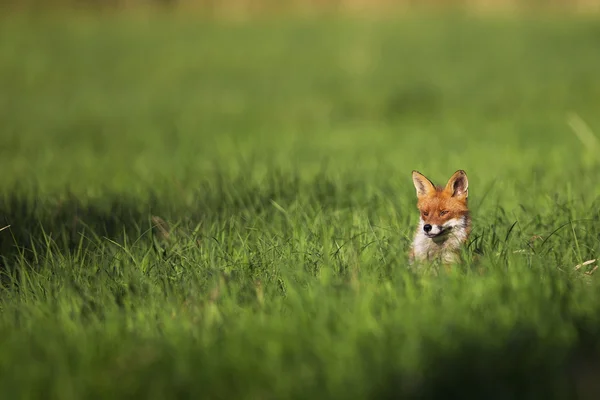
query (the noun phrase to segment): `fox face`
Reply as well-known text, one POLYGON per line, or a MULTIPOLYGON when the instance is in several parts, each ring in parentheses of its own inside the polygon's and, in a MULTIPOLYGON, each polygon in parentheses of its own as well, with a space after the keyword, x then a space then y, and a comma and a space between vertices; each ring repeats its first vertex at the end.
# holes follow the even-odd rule
POLYGON ((417 171, 413 171, 412 176, 417 196, 417 207, 420 213, 420 219, 411 255, 418 258, 430 258, 434 255, 440 255, 446 259, 450 258, 450 253, 455 252, 466 239, 470 231, 470 221, 467 203, 468 193, 468 181, 466 173, 462 170, 457 170, 448 181, 445 187, 436 186, 427 178, 417 171))

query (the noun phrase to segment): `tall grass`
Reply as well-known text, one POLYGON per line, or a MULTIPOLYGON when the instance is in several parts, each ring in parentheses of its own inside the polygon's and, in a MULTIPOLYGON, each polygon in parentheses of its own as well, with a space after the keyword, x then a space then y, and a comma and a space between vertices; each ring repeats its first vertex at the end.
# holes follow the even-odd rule
POLYGON ((477 396, 481 398, 596 398, 598 372, 599 278, 593 270, 600 246, 598 157, 584 143, 600 129, 599 26, 595 19, 483 19, 418 17, 379 22, 344 19, 292 20, 238 25, 159 16, 144 20, 113 16, 92 18, 5 19, 0 25, 0 228, 2 291, 0 298, 0 384, 5 398, 372 398, 477 396), (418 219, 410 173, 415 168, 441 184, 459 167, 467 171, 475 230, 465 250, 466 262, 448 273, 434 265, 417 270, 407 267, 406 254, 418 219))

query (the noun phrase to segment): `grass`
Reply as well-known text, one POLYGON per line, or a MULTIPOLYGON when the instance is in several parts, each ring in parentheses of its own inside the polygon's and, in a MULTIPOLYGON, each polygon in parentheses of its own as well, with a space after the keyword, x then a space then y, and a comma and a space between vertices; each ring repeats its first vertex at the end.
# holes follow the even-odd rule
POLYGON ((475 19, 458 16, 417 16, 383 20, 305 19, 229 24, 163 16, 143 18, 116 16, 6 17, 0 24, 0 245, 2 281, 0 300, 0 385, 4 398, 217 398, 222 399, 463 397, 496 398, 597 398, 600 293, 592 262, 575 270, 576 265, 599 257, 600 164, 593 144, 600 128, 599 21, 592 19, 475 19), (441 184, 457 169, 467 170, 474 229, 464 263, 449 272, 407 268, 407 252, 418 217, 410 174, 414 168, 441 184))

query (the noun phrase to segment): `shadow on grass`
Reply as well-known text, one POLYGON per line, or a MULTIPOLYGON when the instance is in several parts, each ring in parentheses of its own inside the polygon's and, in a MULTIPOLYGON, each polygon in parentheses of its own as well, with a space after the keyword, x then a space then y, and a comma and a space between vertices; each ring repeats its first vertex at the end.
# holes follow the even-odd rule
MULTIPOLYGON (((553 345, 532 328, 522 329, 515 327, 516 334, 508 342, 495 345, 482 341, 480 337, 469 341, 468 335, 457 336, 451 352, 439 343, 430 343, 427 350, 426 365, 421 375, 413 379, 401 374, 389 374, 375 390, 374 398, 385 399, 407 398, 430 399, 461 399, 465 398, 496 399, 581 399, 590 400, 600 398, 600 353, 591 350, 581 338, 574 346, 553 345)), ((576 324, 575 329, 580 331, 582 327, 576 324)))
POLYGON ((93 199, 79 198, 69 193, 59 197, 45 197, 37 194, 37 190, 15 189, 0 197, 0 228, 10 226, 0 233, 0 256, 6 260, 22 257, 29 259, 37 252, 46 252, 49 246, 66 254, 78 250, 81 245, 99 238, 106 238, 120 243, 125 239, 131 242, 157 229, 155 215, 170 222, 184 222, 192 225, 222 221, 241 216, 258 216, 267 220, 279 212, 272 202, 288 206, 302 197, 302 203, 319 205, 311 212, 318 212, 329 208, 342 209, 358 207, 370 213, 389 188, 384 188, 381 194, 362 196, 364 183, 356 182, 342 185, 324 176, 316 176, 312 181, 301 183, 298 178, 275 174, 260 183, 250 184, 248 177, 240 176, 233 179, 220 178, 199 184, 191 201, 180 199, 191 193, 168 194, 149 191, 136 197, 107 193, 104 197, 93 199))
POLYGON ((44 199, 29 195, 14 194, 0 199, 0 225, 10 227, 0 234, 0 254, 6 259, 23 256, 28 259, 36 252, 45 252, 50 244, 56 249, 71 251, 77 249, 82 240, 82 235, 89 237, 98 237, 119 238, 125 235, 133 235, 149 228, 148 209, 132 199, 122 198, 108 198, 98 202, 83 202, 73 196, 67 196, 64 200, 44 199))

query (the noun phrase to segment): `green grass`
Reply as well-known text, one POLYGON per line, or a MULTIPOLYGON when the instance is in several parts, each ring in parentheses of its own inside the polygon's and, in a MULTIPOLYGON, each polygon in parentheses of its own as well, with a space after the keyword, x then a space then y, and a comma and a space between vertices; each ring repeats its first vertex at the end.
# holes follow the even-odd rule
POLYGON ((600 22, 592 19, 480 19, 422 16, 377 21, 330 19, 225 24, 184 17, 47 17, 33 20, 12 15, 0 24, 0 229, 0 267, 3 273, 0 303, 0 383, 3 398, 135 398, 301 399, 433 398, 474 395, 478 398, 593 398, 599 363, 600 301, 598 274, 587 275, 573 266, 598 256, 600 248, 600 158, 595 142, 582 143, 569 125, 569 112, 583 120, 596 135, 600 130, 600 22), (467 170, 474 228, 465 263, 448 273, 431 268, 409 269, 406 256, 418 217, 410 172, 414 168, 441 184, 457 169, 467 170), (167 222, 168 236, 156 226, 156 216, 167 222))

